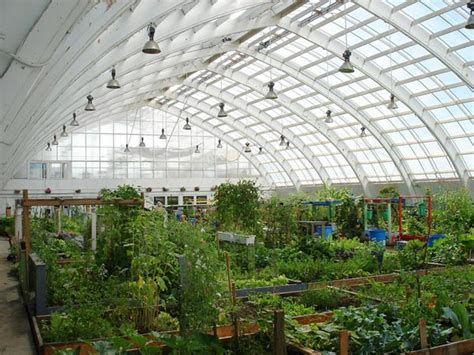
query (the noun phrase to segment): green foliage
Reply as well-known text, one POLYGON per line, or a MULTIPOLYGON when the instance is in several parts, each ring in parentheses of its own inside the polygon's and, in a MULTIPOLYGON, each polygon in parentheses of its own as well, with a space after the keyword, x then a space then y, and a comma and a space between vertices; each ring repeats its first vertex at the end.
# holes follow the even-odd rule
POLYGON ((399 261, 400 265, 403 270, 414 270, 421 269, 426 261, 427 251, 426 244, 418 240, 410 240, 406 245, 399 253, 399 261))
POLYGON ((260 192, 254 181, 246 180, 242 180, 235 184, 231 183, 222 183, 217 189, 214 196, 214 203, 216 211, 216 216, 220 224, 220 230, 234 231, 252 234, 258 233, 259 221, 260 192))
POLYGON ((399 197, 400 195, 400 194, 396 188, 391 186, 383 188, 379 191, 379 197, 386 198, 390 198, 399 197))
POLYGON ((433 228, 436 233, 451 233, 457 235, 467 233, 474 225, 474 208, 468 190, 463 188, 455 191, 445 191, 439 192, 433 195, 433 228))
POLYGON ((290 199, 285 199, 278 197, 271 197, 263 202, 261 210, 262 221, 266 228, 264 241, 267 246, 272 246, 281 247, 288 243, 293 235, 297 233, 298 229, 297 218, 301 205, 298 200, 290 199))
POLYGON ((466 263, 467 261, 466 253, 463 248, 463 244, 459 240, 458 238, 448 235, 447 237, 439 240, 435 241, 434 246, 430 250, 430 257, 433 262, 442 263, 448 265, 461 265, 466 263))
POLYGON ((15 234, 14 231, 14 217, 0 217, 0 236, 3 235, 8 235, 12 236, 15 234))
POLYGON ((50 321, 41 321, 41 333, 45 342, 60 342, 74 341, 77 339, 90 339, 102 337, 107 337, 113 335, 113 327, 110 322, 104 318, 104 311, 102 308, 89 305, 87 307, 71 308, 67 313, 53 313, 50 321))
POLYGON ((342 204, 336 207, 335 221, 337 225, 337 234, 339 237, 352 238, 358 238, 362 235, 363 229, 362 217, 363 205, 363 200, 357 201, 354 200, 352 194, 347 190, 341 190, 341 192, 338 199, 342 201, 342 204))
POLYGON ((339 307, 344 306, 351 304, 353 305, 357 304, 357 300, 351 298, 351 297, 344 294, 334 289, 328 288, 319 289, 311 290, 304 292, 300 297, 300 301, 304 306, 313 308, 317 311, 328 311, 339 307))

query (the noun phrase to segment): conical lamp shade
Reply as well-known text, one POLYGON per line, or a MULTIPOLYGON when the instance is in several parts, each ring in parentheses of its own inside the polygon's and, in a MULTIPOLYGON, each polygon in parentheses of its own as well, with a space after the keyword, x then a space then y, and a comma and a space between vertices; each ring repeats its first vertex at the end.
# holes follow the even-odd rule
POLYGON ((285 146, 286 142, 285 144, 285 137, 282 135, 281 134, 280 141, 279 145, 281 146, 285 146))
POLYGON ((64 138, 67 137, 68 137, 68 135, 66 131, 66 127, 67 126, 63 125, 63 131, 62 131, 60 136, 64 138))
POLYGON ((274 90, 274 85, 275 85, 273 81, 270 81, 268 84, 269 91, 267 93, 265 97, 265 99, 277 99, 278 97, 274 90))
POLYGON ((56 135, 54 135, 53 138, 52 145, 58 145, 58 141, 56 135))
POLYGON ((161 51, 156 41, 154 41, 155 28, 152 26, 149 27, 149 31, 148 33, 149 39, 145 44, 142 50, 143 53, 150 54, 159 54, 161 51))
POLYGON ((398 108, 398 106, 396 102, 395 101, 395 96, 392 94, 390 98, 390 101, 388 105, 387 106, 388 109, 393 110, 398 108))
POLYGON ((331 110, 327 110, 326 115, 325 123, 331 123, 333 122, 332 115, 331 117, 332 112, 331 110))
POLYGON ((92 102, 93 100, 93 99, 92 95, 89 95, 85 98, 87 98, 88 102, 86 106, 85 107, 85 111, 95 111, 95 107, 92 102))
POLYGON ((76 113, 73 113, 73 119, 70 124, 70 126, 76 127, 80 125, 79 124, 77 120, 76 119, 76 113))
POLYGON ((343 54, 344 62, 339 69, 339 72, 344 73, 353 73, 354 71, 354 69, 350 61, 351 52, 350 52, 347 48, 343 54))
POLYGON ((110 89, 116 89, 120 88, 120 86, 119 82, 115 79, 116 73, 115 69, 112 69, 111 73, 112 79, 110 79, 106 87, 110 89))
POLYGON ((189 123, 189 119, 187 116, 186 121, 186 122, 184 126, 183 127, 184 130, 191 130, 191 127, 189 123))
POLYGON ((251 153, 250 143, 246 142, 248 143, 245 143, 245 147, 244 152, 247 153, 251 153))
POLYGON ((469 17, 468 18, 467 22, 465 26, 466 29, 474 29, 474 15, 472 11, 471 12, 471 13, 469 17))
POLYGON ((46 149, 44 150, 48 151, 52 151, 52 149, 50 144, 48 141, 46 149))
POLYGON ((159 138, 159 139, 164 140, 168 139, 167 138, 164 132, 166 131, 163 129, 160 131, 162 132, 159 138))
POLYGON ((126 146, 124 150, 125 153, 130 153, 129 145, 127 143, 126 146))
POLYGON ((224 109, 225 105, 225 104, 221 102, 219 105, 220 109, 218 113, 217 117, 227 117, 227 114, 224 109))
POLYGON ((141 137, 141 140, 139 144, 139 147, 146 147, 146 145, 144 141, 144 137, 141 137))
POLYGON ((220 138, 218 141, 217 147, 218 149, 223 148, 223 146, 220 138))

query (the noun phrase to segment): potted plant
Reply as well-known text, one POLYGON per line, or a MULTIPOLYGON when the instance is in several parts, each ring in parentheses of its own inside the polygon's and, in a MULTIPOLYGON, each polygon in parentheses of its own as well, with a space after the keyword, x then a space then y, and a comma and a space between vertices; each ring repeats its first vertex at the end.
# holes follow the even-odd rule
POLYGON ((186 190, 186 188, 185 187, 181 187, 180 190, 181 192, 185 192, 186 190))
POLYGON ((168 192, 169 190, 169 188, 163 187, 162 188, 163 193, 164 192, 168 192))
POLYGON ((78 194, 81 193, 81 189, 76 189, 75 192, 76 193, 78 194))
POLYGON ((194 191, 197 191, 195 192, 200 191, 200 187, 199 186, 195 186, 197 187, 194 187, 194 191))
POLYGON ((146 192, 152 192, 152 188, 151 187, 147 187, 146 190, 146 192))
POLYGON ((51 193, 51 189, 49 188, 50 187, 46 188, 44 192, 46 193, 44 194, 50 194, 51 193))

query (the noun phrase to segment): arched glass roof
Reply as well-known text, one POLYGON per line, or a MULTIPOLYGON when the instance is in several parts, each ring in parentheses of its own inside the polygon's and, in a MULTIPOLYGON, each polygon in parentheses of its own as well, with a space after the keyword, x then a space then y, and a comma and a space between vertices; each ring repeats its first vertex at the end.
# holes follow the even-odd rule
MULTIPOLYGON (((365 191, 371 184, 388 182, 405 184, 410 191, 417 181, 455 180, 472 187, 474 175, 474 73, 474 31, 464 28, 469 14, 465 1, 431 0, 275 1, 226 0, 208 1, 161 1, 139 0, 101 3, 80 9, 73 7, 56 10, 76 14, 66 37, 56 40, 56 47, 50 50, 48 63, 40 70, 26 66, 26 70, 34 72, 36 81, 26 97, 13 89, 16 98, 7 104, 2 120, 5 131, 3 140, 9 149, 4 158, 3 172, 5 176, 21 162, 32 158, 38 147, 44 146, 75 111, 85 124, 115 120, 139 108, 161 115, 165 112, 183 123, 184 115, 188 115, 192 123, 213 137, 209 142, 225 141, 237 151, 248 142, 255 148, 262 147, 263 154, 252 154, 247 163, 272 186, 296 186, 331 184, 360 184, 365 191), (157 55, 144 54, 140 51, 147 38, 147 25, 156 24, 156 39, 163 51, 157 55), (341 73, 342 54, 347 47, 352 53, 350 59, 355 73, 341 73), (122 87, 116 91, 105 88, 113 66, 122 87), (87 94, 94 95, 95 112, 83 112, 87 94), (274 82, 278 99, 271 100, 265 98, 270 80, 274 82), (226 117, 217 117, 220 102, 225 103, 226 117), (398 109, 387 109, 392 94, 398 109), (13 139, 21 133, 25 136, 24 145, 13 139), (282 137, 290 144, 280 144, 282 137)), ((56 39, 54 31, 45 23, 43 37, 56 39)), ((26 75, 12 65, 9 70, 11 74, 26 75)))

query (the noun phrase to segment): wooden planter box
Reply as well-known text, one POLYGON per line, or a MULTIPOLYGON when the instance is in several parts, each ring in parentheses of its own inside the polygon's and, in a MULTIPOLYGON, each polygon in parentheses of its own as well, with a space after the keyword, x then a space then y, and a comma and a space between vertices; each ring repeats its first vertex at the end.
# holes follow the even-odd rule
MULTIPOLYGON (((50 316, 32 316, 32 324, 34 339, 38 354, 43 355, 53 355, 57 349, 79 349, 79 355, 84 355, 89 354, 94 351, 91 346, 85 342, 71 342, 49 343, 44 343, 39 326, 39 321, 50 319, 50 316)), ((334 313, 330 312, 308 315, 293 317, 299 324, 324 323, 330 319, 334 313)), ((234 327, 231 325, 225 325, 223 326, 218 326, 215 331, 220 341, 227 341, 232 339, 234 335, 234 327)), ((259 332, 260 330, 258 323, 239 323, 239 336, 244 336, 253 335, 259 332)), ((174 331, 168 331, 162 333, 173 335, 178 334, 178 330, 174 331)), ((156 342, 156 346, 160 346, 166 354, 166 349, 164 345, 156 342)), ((102 340, 104 339, 96 339, 96 341, 102 340)))

